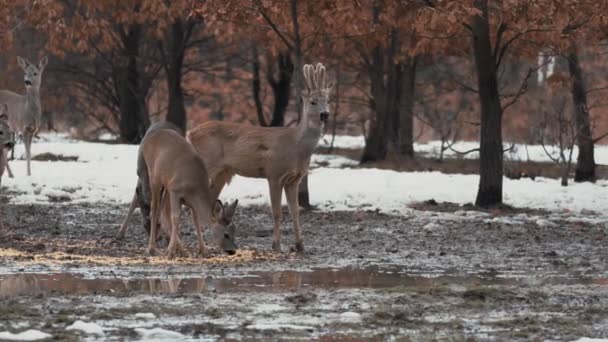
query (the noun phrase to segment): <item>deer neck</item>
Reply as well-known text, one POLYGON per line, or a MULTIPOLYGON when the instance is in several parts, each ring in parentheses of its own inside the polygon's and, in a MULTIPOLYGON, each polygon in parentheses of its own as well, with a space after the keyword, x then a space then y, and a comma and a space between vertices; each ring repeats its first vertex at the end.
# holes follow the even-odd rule
POLYGON ((304 113, 297 127, 297 142, 298 148, 300 155, 304 155, 309 157, 313 152, 317 145, 321 137, 321 128, 310 124, 308 119, 308 115, 304 113))
POLYGON ((24 98, 25 102, 25 111, 31 113, 41 113, 41 108, 40 93, 39 88, 31 87, 26 87, 26 93, 24 98))

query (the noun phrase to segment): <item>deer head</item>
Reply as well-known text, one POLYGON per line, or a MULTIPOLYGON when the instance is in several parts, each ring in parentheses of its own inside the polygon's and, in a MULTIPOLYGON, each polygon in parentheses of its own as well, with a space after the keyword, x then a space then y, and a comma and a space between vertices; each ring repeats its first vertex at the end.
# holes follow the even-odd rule
POLYGON ((14 131, 10 128, 8 120, 8 105, 3 103, 0 107, 0 146, 3 147, 12 148, 14 145, 14 131))
POLYGON ((32 88, 36 89, 40 88, 42 74, 48 62, 48 57, 44 56, 37 65, 31 63, 26 59, 21 57, 17 57, 18 64, 24 72, 24 81, 26 88, 34 87, 32 88))
POLYGON ((235 254, 237 247, 235 241, 236 228, 233 222, 233 218, 238 204, 238 200, 236 200, 231 204, 226 203, 224 206, 220 200, 216 200, 212 213, 213 217, 213 221, 211 228, 214 239, 218 246, 225 252, 231 255, 235 254))
POLYGON ((306 92, 302 95, 303 103, 303 118, 306 122, 308 127, 318 128, 322 128, 329 118, 329 94, 331 90, 331 86, 327 84, 326 75, 326 70, 323 64, 319 63, 315 66, 309 64, 303 65, 303 73, 306 85, 306 92))

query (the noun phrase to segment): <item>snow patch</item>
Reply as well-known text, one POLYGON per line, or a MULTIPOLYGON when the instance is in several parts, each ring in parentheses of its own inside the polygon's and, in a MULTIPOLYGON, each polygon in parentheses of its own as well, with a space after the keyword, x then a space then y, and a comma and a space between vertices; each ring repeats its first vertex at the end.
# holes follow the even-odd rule
POLYGON ((359 322, 361 319, 361 314, 354 312, 343 312, 345 313, 341 313, 340 316, 341 321, 346 322, 359 322))
MULTIPOLYGON (((51 136, 34 144, 34 155, 46 152, 77 157, 77 161, 46 162, 42 161, 32 161, 33 176, 25 177, 26 165, 24 160, 10 161, 16 178, 4 178, 3 184, 11 192, 10 201, 17 204, 44 203, 93 203, 98 202, 113 203, 129 203, 132 198, 136 181, 136 167, 137 145, 128 145, 95 143, 67 140, 62 135, 51 136)), ((311 204, 323 210, 379 210, 386 213, 408 213, 408 205, 433 198, 459 204, 474 202, 479 179, 478 175, 443 174, 438 172, 401 172, 368 168, 336 168, 345 165, 356 165, 354 161, 342 157, 327 155, 313 155, 312 162, 320 166, 311 170, 309 181, 311 204)), ((598 213, 608 213, 608 181, 602 180, 595 183, 575 183, 565 188, 555 179, 537 178, 534 180, 504 180, 504 198, 506 203, 518 207, 526 207, 566 212, 582 212, 588 210, 598 213)), ((225 200, 238 198, 243 205, 269 205, 268 186, 266 180, 240 177, 236 176, 220 195, 225 200)), ((605 154, 608 163, 608 146, 598 148, 598 156, 605 154)), ((470 217, 477 214, 460 212, 453 217, 470 217)), ((23 152, 23 145, 17 145, 16 156, 23 152)))
POLYGON ((66 330, 76 330, 81 331, 86 334, 93 335, 97 335, 101 336, 105 335, 103 328, 99 325, 95 323, 91 323, 78 320, 71 325, 67 327, 66 326, 66 330))
POLYGON ((559 225, 546 219, 539 219, 535 221, 536 225, 537 225, 540 227, 555 227, 559 225))
POLYGON ((52 335, 34 329, 30 329, 16 334, 6 331, 0 333, 0 340, 17 341, 34 341, 47 339, 52 337, 52 335))
POLYGON ((136 318, 141 319, 147 319, 145 320, 155 319, 156 317, 157 316, 153 313, 136 313, 135 316, 136 318))
POLYGON ((141 341, 174 341, 178 339, 184 339, 185 337, 183 334, 161 328, 154 328, 150 329, 144 328, 136 328, 135 330, 141 337, 141 341))

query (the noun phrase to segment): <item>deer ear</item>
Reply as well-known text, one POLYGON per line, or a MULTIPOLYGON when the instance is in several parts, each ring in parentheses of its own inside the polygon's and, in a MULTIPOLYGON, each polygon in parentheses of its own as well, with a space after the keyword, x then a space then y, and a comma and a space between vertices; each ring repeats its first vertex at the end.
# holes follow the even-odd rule
POLYGON ((222 218, 224 211, 224 207, 221 201, 219 199, 214 202, 214 203, 212 211, 212 216, 217 220, 221 218, 222 218))
POLYGON ((45 56, 43 56, 39 62, 38 68, 41 70, 43 70, 46 66, 48 63, 48 58, 45 54, 45 56))
POLYGON ((30 63, 26 59, 19 56, 17 58, 18 64, 24 71, 30 63))
POLYGON ((225 207, 224 214, 224 218, 230 221, 234 215, 238 204, 238 199, 236 199, 233 203, 229 205, 227 203, 227 207, 225 207))

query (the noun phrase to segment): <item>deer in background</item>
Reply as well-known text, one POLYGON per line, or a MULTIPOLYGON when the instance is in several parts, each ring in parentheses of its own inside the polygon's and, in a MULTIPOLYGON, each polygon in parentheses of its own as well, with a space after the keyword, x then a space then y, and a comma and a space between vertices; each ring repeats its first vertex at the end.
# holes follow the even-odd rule
POLYGON ((294 227, 295 247, 298 252, 304 251, 299 218, 298 187, 301 180, 307 174, 311 156, 321 137, 324 126, 329 118, 329 95, 331 88, 326 82, 326 68, 320 63, 315 66, 311 65, 304 65, 303 72, 306 83, 306 92, 302 94, 303 104, 303 115, 296 127, 261 127, 235 123, 212 121, 200 125, 188 133, 188 139, 204 160, 210 177, 212 198, 216 200, 225 185, 236 174, 246 177, 266 178, 268 182, 274 223, 272 248, 276 252, 280 252, 280 227, 282 218, 281 201, 284 189, 294 227))
MULTIPOLYGON (((1 182, 1 178, 4 172, 5 168, 8 164, 8 149, 11 149, 14 145, 14 135, 8 121, 9 117, 8 115, 9 111, 8 107, 5 103, 0 106, 0 184, 1 182)), ((0 216, 0 234, 4 229, 3 220, 0 216)))
POLYGON ((179 254, 183 255, 187 254, 183 248, 179 236, 179 225, 182 203, 191 208, 192 218, 197 231, 199 254, 203 257, 207 256, 208 252, 203 239, 202 230, 202 223, 210 227, 216 243, 228 254, 235 254, 237 248, 234 241, 235 235, 235 227, 232 223, 232 218, 235 212, 238 200, 226 208, 221 203, 211 196, 208 178, 204 161, 187 141, 179 134, 172 130, 166 129, 159 129, 145 135, 140 146, 141 155, 148 171, 150 191, 151 222, 148 251, 151 255, 157 254, 156 241, 157 222, 160 216, 161 204, 165 198, 170 206, 171 235, 167 254, 171 258, 179 254))
POLYGON ((8 90, 0 90, 0 103, 7 103, 9 112, 13 114, 9 119, 12 129, 19 132, 23 139, 26 151, 27 169, 27 176, 31 175, 31 169, 30 165, 31 157, 31 144, 38 131, 41 124, 41 114, 40 87, 42 78, 42 74, 49 59, 45 56, 39 61, 38 65, 32 64, 26 59, 18 57, 18 64, 24 72, 24 82, 26 90, 25 95, 21 95, 8 90))

